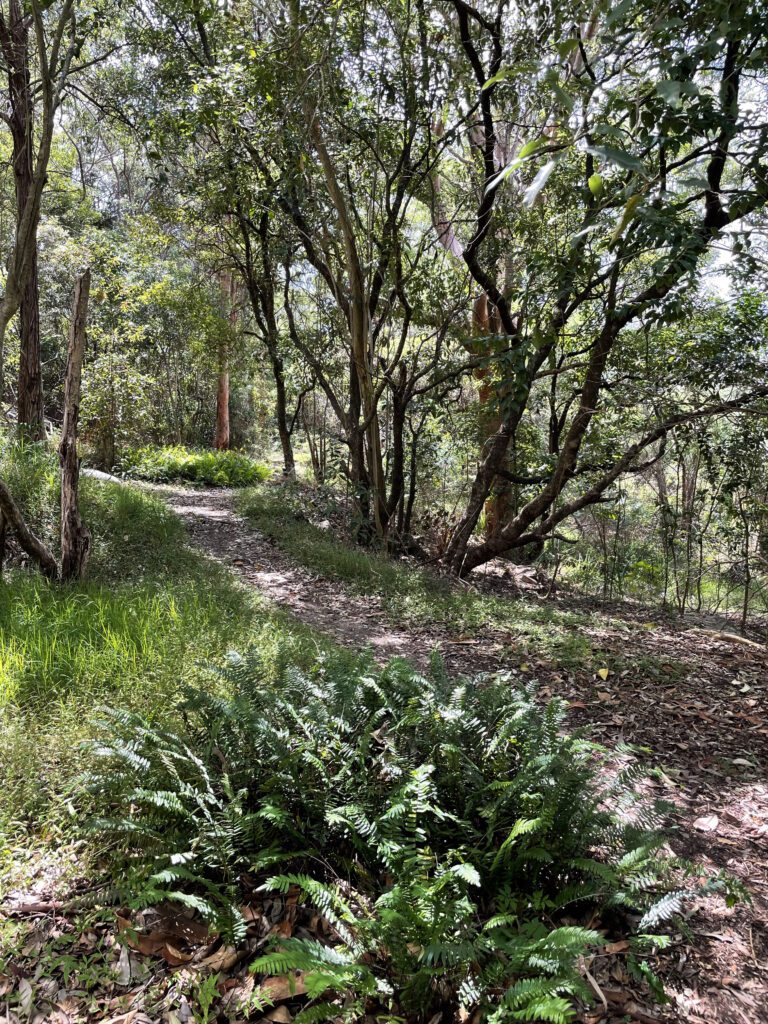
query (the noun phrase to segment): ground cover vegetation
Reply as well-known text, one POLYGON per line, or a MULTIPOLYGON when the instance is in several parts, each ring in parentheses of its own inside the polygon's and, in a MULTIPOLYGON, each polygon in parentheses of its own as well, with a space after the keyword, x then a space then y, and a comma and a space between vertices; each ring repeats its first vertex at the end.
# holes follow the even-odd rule
POLYGON ((768 289, 765 210, 768 199, 768 10, 762 0, 516 3, 511 0, 140 0, 2 0, 0 10, 0 846, 6 914, 0 923, 0 1004, 9 1022, 376 1021, 478 1024, 482 1021, 757 1021, 767 1000, 759 843, 767 836, 765 647, 768 594, 768 289))
POLYGON ((128 451, 123 457, 120 468, 125 475, 140 479, 161 482, 184 480, 196 483, 217 486, 244 487, 266 479, 270 470, 244 453, 228 450, 197 450, 175 445, 161 448, 147 447, 128 451))

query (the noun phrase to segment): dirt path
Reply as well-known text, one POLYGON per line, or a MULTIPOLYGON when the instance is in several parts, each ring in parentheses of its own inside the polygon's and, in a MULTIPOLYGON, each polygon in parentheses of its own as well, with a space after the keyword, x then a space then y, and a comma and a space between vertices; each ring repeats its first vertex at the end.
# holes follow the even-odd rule
POLYGON ((369 647, 378 662, 384 663, 393 657, 406 657, 423 669, 428 666, 431 648, 429 640, 397 629, 387 623, 377 598, 349 594, 336 582, 314 574, 297 565, 271 541, 263 536, 235 511, 235 497, 232 492, 213 489, 195 490, 157 485, 151 489, 161 495, 181 518, 194 543, 219 561, 225 563, 269 600, 289 610, 304 623, 321 631, 345 647, 362 652, 369 647))

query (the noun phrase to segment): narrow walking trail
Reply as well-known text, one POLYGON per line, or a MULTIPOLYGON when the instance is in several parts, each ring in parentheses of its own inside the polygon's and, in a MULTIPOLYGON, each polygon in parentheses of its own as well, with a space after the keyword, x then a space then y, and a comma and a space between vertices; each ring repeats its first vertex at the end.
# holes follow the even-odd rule
POLYGON ((365 597, 349 594, 336 582, 310 572, 295 563, 269 539, 263 536, 236 512, 234 492, 218 489, 192 489, 155 485, 151 488, 163 497, 169 505, 182 519, 193 542, 213 557, 231 567, 244 581, 257 589, 264 597, 289 610, 302 622, 323 632, 343 646, 362 652, 369 648, 378 662, 383 663, 393 657, 406 657, 422 668, 427 667, 432 646, 427 639, 397 629, 387 623, 376 596, 365 597))
POLYGON ((172 510, 180 516, 193 543, 212 557, 228 566, 247 584, 253 587, 265 598, 290 612, 303 623, 323 633, 342 646, 359 653, 370 652, 377 663, 384 664, 394 657, 405 657, 423 671, 428 669, 432 655, 438 653, 447 669, 456 674, 495 670, 501 666, 497 647, 490 643, 485 650, 478 650, 476 641, 456 636, 449 626, 432 625, 423 631, 413 628, 403 629, 389 621, 376 594, 351 593, 338 581, 310 571, 297 563, 270 538, 263 534, 236 511, 236 492, 223 489, 194 489, 176 486, 142 484, 164 499, 172 510))

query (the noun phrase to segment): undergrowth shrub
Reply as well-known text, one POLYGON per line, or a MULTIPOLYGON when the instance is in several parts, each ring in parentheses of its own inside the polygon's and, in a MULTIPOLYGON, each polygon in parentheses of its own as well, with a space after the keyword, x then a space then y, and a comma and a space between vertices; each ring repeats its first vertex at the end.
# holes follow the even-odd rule
MULTIPOLYGON (((196 908, 237 940, 243 937, 241 880, 246 872, 267 890, 299 890, 305 903, 317 908, 333 928, 334 939, 283 938, 253 966, 267 975, 302 970, 309 997, 329 1004, 308 1009, 313 1018, 362 1018, 372 1003, 391 1013, 429 1015, 442 1009, 482 1007, 491 1020, 570 1021, 574 997, 591 997, 577 968, 578 958, 604 943, 627 909, 641 912, 640 931, 650 931, 679 910, 686 891, 669 891, 676 864, 662 854, 663 838, 657 829, 663 809, 637 799, 633 785, 642 771, 625 751, 619 759, 578 735, 563 735, 563 703, 537 704, 532 688, 515 689, 503 674, 453 681, 437 671, 427 679, 397 661, 375 676, 336 670, 332 663, 311 673, 288 671, 278 682, 266 678, 257 660, 233 656, 224 674, 230 696, 191 690, 182 707, 184 730, 164 731, 135 715, 111 711, 94 750, 97 766, 85 787, 103 811, 92 823, 119 860, 110 877, 126 877, 124 897, 138 905, 169 897, 196 908)), ((633 939, 638 946, 663 943, 657 937, 633 939)))
POLYGON ((128 476, 158 482, 185 480, 214 486, 245 487, 265 480, 269 475, 269 468, 241 452, 197 449, 174 446, 157 448, 148 446, 129 451, 123 458, 120 468, 128 476))

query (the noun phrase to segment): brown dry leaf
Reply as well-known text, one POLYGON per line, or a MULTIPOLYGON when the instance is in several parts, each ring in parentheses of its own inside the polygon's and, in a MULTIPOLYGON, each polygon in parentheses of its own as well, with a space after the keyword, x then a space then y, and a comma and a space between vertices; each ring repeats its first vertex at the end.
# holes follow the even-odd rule
POLYGON ((121 941, 128 946, 146 956, 161 956, 172 966, 178 966, 192 959, 192 954, 180 951, 176 943, 182 941, 192 945, 209 939, 209 929, 200 923, 184 917, 175 912, 161 916, 159 926, 148 932, 140 932, 128 917, 116 915, 119 936, 121 941))
POLYGON ((606 945, 603 951, 608 954, 612 954, 624 951, 629 948, 630 944, 628 940, 622 940, 606 945))
POLYGON ((27 979, 22 977, 19 981, 18 985, 19 1007, 23 1017, 29 1018, 32 1012, 33 1008, 34 991, 32 985, 27 979))
POLYGON ((235 982, 233 986, 225 990, 221 1000, 221 1005, 223 1010, 230 1009, 234 1010, 245 1005, 252 995, 255 985, 255 979, 252 973, 248 973, 242 980, 234 979, 229 979, 235 982))
POLYGON ((180 939, 191 945, 198 945, 211 941, 214 937, 207 924, 194 919, 179 911, 177 907, 163 903, 160 908, 163 913, 158 926, 170 936, 180 939))
POLYGON ((613 699, 611 693, 604 691, 598 691, 596 695, 599 700, 604 701, 610 701, 613 699))
POLYGON ((265 995, 275 1003, 306 993, 306 987, 303 972, 293 975, 272 976, 265 979, 260 986, 265 995))
POLYGON ((697 818, 693 823, 693 827, 699 831, 706 832, 711 832, 717 830, 719 823, 719 818, 715 813, 697 818))
MULTIPOLYGON (((63 1012, 69 1016, 74 1016, 80 1008, 80 1000, 76 992, 65 992, 61 991, 58 995, 55 1005, 63 1012)), ((131 1011, 135 1014, 137 1011, 131 1011)))
POLYGON ((273 926, 270 930, 269 934, 272 936, 279 936, 283 938, 288 938, 292 936, 293 932, 293 923, 288 920, 284 920, 273 926))
POLYGON ((207 967, 213 972, 226 972, 235 964, 240 957, 240 953, 233 947, 224 946, 214 953, 201 961, 201 966, 207 967))
POLYGON ((636 1002, 630 1001, 625 1004, 624 1009, 627 1013, 632 1015, 640 1024, 658 1024, 660 1018, 656 1015, 649 1012, 647 1008, 640 1007, 636 1002))
POLYGON ((182 952, 167 942, 162 948, 160 952, 163 957, 170 966, 179 966, 193 959, 193 954, 182 952))
POLYGON ((118 932, 121 942, 144 955, 155 955, 160 952, 166 941, 166 933, 159 931, 153 931, 149 933, 140 933, 130 920, 117 915, 118 932))
POLYGON ((293 1016, 285 1006, 280 1006, 269 1010, 265 1015, 265 1019, 273 1022, 273 1024, 290 1024, 293 1020, 293 1016))

